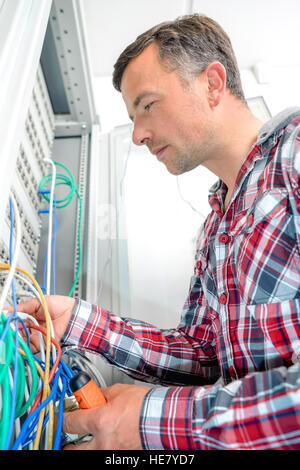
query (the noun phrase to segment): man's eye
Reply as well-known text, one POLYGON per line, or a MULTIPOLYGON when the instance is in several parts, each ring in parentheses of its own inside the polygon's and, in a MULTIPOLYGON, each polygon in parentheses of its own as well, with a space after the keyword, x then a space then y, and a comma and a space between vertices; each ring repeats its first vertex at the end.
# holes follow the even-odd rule
POLYGON ((153 104, 155 102, 150 102, 150 103, 144 106, 144 109, 148 111, 153 104))

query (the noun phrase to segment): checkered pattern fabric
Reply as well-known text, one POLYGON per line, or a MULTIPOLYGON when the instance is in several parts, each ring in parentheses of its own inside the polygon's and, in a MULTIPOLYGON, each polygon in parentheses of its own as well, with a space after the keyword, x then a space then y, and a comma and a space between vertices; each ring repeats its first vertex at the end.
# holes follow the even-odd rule
POLYGON ((161 330, 149 324, 129 318, 123 318, 97 306, 78 299, 71 320, 62 342, 68 347, 74 346, 98 352, 110 362, 134 378, 158 385, 150 389, 144 400, 140 420, 140 431, 144 448, 149 449, 300 449, 300 172, 300 109, 292 108, 281 113, 262 127, 256 142, 245 159, 239 173, 230 203, 224 214, 223 205, 227 188, 221 180, 212 188, 209 199, 212 210, 200 230, 196 245, 195 268, 179 326, 170 330, 161 330))

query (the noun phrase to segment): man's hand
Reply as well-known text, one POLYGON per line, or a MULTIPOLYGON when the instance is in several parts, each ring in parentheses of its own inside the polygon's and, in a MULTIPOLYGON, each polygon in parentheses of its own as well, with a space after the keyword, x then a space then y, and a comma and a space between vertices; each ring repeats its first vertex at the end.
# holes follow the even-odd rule
POLYGON ((138 450, 142 448, 139 430, 139 426, 140 414, 143 400, 150 387, 133 385, 117 384, 110 387, 101 389, 108 403, 96 408, 85 410, 77 410, 64 413, 63 426, 62 430, 67 433, 74 434, 90 434, 94 437, 88 442, 84 442, 77 445, 71 444, 64 447, 64 450, 138 450))
MULTIPOLYGON (((75 299, 66 296, 56 295, 47 296, 46 294, 45 298, 50 316, 51 316, 55 334, 55 338, 59 343, 65 332, 73 311, 76 301, 75 299)), ((46 327, 45 317, 43 308, 38 298, 37 298, 18 304, 17 308, 18 312, 24 312, 36 318, 40 325, 44 328, 46 327)), ((39 351, 39 345, 38 334, 36 330, 34 330, 30 335, 30 342, 33 354, 39 351)), ((13 307, 11 307, 7 310, 13 311, 13 307)))

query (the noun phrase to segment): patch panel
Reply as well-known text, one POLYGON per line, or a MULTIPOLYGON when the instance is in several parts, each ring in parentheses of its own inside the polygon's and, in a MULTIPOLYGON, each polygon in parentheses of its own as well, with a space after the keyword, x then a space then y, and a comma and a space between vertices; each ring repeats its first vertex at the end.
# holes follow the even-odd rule
POLYGON ((47 122, 45 122, 43 118, 43 114, 41 110, 35 90, 33 90, 32 98, 36 113, 41 124, 42 129, 49 148, 50 149, 51 149, 53 140, 53 129, 49 127, 49 122, 47 127, 47 122))
MULTIPOLYGON (((17 302, 20 302, 24 301, 24 297, 31 295, 29 293, 27 284, 19 278, 15 277, 15 286, 16 290, 17 302)), ((0 256, 1 262, 8 264, 9 264, 9 250, 5 242, 4 241, 0 241, 0 256)), ((3 272, 0 272, 0 292, 1 292, 4 286, 6 275, 3 274, 3 272)), ((11 295, 8 295, 7 301, 7 305, 12 305, 12 303, 10 299, 11 295)))
POLYGON ((14 188, 11 188, 11 191, 15 199, 19 212, 22 225, 22 232, 26 232, 33 246, 38 246, 39 240, 39 232, 36 231, 26 215, 24 208, 14 188))
MULTIPOLYGON (((42 147, 40 139, 37 133, 35 128, 33 128, 32 123, 29 119, 29 117, 28 117, 25 123, 25 139, 27 139, 30 145, 31 151, 31 152, 34 156, 36 160, 41 162, 46 158, 47 154, 42 147)), ((39 165, 42 171, 43 173, 42 167, 39 165)))
POLYGON ((53 112, 46 84, 44 79, 42 70, 40 64, 37 71, 35 90, 39 98, 39 102, 41 103, 41 107, 45 112, 48 119, 49 126, 52 131, 53 132, 55 124, 55 121, 53 112))
MULTIPOLYGON (((25 163, 24 156, 24 152, 23 154, 23 158, 20 154, 17 160, 16 169, 17 174, 24 188, 27 195, 28 199, 31 204, 34 211, 38 213, 41 203, 41 197, 38 193, 39 184, 37 180, 33 174, 30 165, 25 163)), ((25 151, 21 149, 21 153, 25 151)))
POLYGON ((52 147, 53 137, 51 132, 51 134, 47 132, 44 120, 38 113, 37 109, 32 98, 31 104, 28 111, 27 120, 34 138, 38 146, 40 145, 43 150, 43 154, 47 155, 52 152, 52 147))
MULTIPOLYGON (((23 231, 22 230, 21 248, 28 260, 28 261, 32 267, 34 273, 36 270, 36 266, 38 254, 38 238, 34 236, 33 240, 28 233, 29 232, 23 231)), ((6 221, 8 229, 10 229, 10 215, 9 206, 7 206, 6 215, 6 221)), ((24 228, 24 223, 25 221, 25 226, 29 227, 28 226, 28 222, 26 218, 24 222, 23 220, 23 226, 24 228)), ((20 212, 24 214, 23 210, 20 212)), ((15 234, 15 229, 14 231, 14 236, 15 234)))
MULTIPOLYGON (((21 217, 20 217, 23 224, 23 228, 22 232, 23 234, 24 240, 27 244, 26 245, 30 250, 28 248, 28 252, 30 256, 30 257, 34 254, 36 259, 38 247, 38 238, 34 233, 32 229, 31 224, 29 223, 27 218, 25 217, 23 221, 21 217), (24 230, 25 227, 25 232, 24 230)), ((8 226, 10 226, 10 211, 9 206, 8 204, 6 211, 6 221, 8 226)), ((23 211, 20 212, 23 213, 23 211)))
MULTIPOLYGON (((54 138, 54 132, 55 120, 44 79, 42 70, 40 65, 39 65, 25 123, 23 136, 20 143, 19 152, 16 164, 15 171, 16 176, 13 184, 11 190, 16 202, 20 216, 22 228, 21 249, 22 258, 26 265, 30 267, 29 271, 35 275, 38 257, 41 228, 41 219, 39 212, 42 202, 42 196, 38 193, 40 180, 47 174, 48 165, 44 160, 51 156, 52 149, 54 138)), ((10 217, 9 204, 7 204, 6 215, 6 233, 9 234, 10 226, 10 217)), ((8 234, 2 240, 5 243, 8 239, 8 234)))

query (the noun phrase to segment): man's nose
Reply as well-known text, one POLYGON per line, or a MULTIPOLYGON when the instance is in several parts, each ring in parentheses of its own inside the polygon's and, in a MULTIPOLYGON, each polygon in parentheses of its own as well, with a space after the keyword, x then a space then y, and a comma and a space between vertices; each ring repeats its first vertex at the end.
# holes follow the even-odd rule
POLYGON ((135 122, 134 125, 132 136, 132 140, 134 144, 139 146, 144 145, 146 145, 152 138, 152 132, 148 129, 147 129, 143 126, 135 122))

